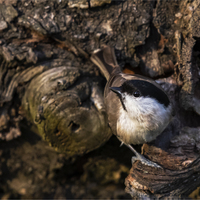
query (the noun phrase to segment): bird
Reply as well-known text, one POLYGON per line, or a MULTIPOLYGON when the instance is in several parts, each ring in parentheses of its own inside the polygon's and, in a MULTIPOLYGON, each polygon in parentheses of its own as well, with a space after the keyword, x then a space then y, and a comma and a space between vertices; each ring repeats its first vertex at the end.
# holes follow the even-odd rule
POLYGON ((126 74, 122 72, 116 58, 114 48, 106 45, 102 49, 98 49, 93 52, 90 57, 91 61, 97 66, 105 77, 107 81, 104 91, 104 102, 110 128, 115 136, 135 154, 132 158, 132 163, 139 159, 144 164, 153 167, 162 168, 161 166, 145 157, 135 150, 135 149, 132 145, 144 144, 155 140, 157 136, 161 134, 171 121, 174 115, 174 108, 168 96, 161 86, 151 79, 147 77, 135 74, 126 74))

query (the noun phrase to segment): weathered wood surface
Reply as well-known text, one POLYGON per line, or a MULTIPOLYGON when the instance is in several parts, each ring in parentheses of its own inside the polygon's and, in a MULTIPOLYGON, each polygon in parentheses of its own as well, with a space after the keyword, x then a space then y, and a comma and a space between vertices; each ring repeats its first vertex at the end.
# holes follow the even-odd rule
POLYGON ((165 151, 150 145, 143 145, 143 152, 148 158, 157 163, 163 167, 163 169, 154 169, 147 166, 141 165, 141 163, 134 163, 130 172, 129 176, 127 177, 125 182, 126 186, 126 191, 134 197, 136 196, 142 198, 162 198, 166 197, 181 198, 186 197, 194 190, 199 186, 200 179, 199 178, 200 168, 200 164, 199 151, 197 146, 199 145, 199 129, 191 128, 184 128, 180 134, 182 134, 182 136, 175 137, 171 142, 170 147, 165 151))
POLYGON ((98 69, 89 61, 90 53, 105 44, 115 47, 117 58, 121 67, 127 64, 130 71, 138 71, 157 80, 169 95, 176 109, 176 115, 171 124, 161 136, 152 144, 143 146, 143 153, 152 160, 162 165, 163 169, 152 169, 142 165, 138 162, 134 163, 125 183, 127 192, 134 196, 146 197, 185 196, 194 190, 200 183, 198 177, 199 171, 199 136, 200 116, 199 51, 200 26, 198 22, 200 17, 200 4, 198 0, 190 1, 164 1, 123 0, 119 1, 109 0, 82 0, 78 1, 64 0, 46 0, 36 1, 0 0, 0 106, 0 138, 4 140, 10 140, 21 135, 20 123, 26 119, 35 124, 43 138, 59 152, 65 152, 67 157, 84 154, 102 145, 110 138, 111 134, 107 121, 103 103, 103 88, 106 81, 100 75, 98 69))

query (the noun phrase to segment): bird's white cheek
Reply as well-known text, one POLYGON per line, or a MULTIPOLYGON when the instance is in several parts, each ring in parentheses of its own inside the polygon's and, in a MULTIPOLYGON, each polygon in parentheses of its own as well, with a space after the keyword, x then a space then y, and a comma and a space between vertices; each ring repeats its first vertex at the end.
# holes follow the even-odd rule
POLYGON ((127 109, 127 114, 128 114, 130 118, 135 119, 145 127, 150 130, 157 129, 165 124, 169 119, 170 115, 170 110, 168 113, 166 110, 164 106, 153 99, 148 97, 145 98, 141 97, 135 98, 128 95, 127 95, 124 101, 126 109, 127 109))
POLYGON ((124 99, 124 103, 127 110, 127 114, 128 114, 130 118, 138 118, 138 116, 143 116, 147 114, 146 105, 143 105, 142 98, 139 97, 137 98, 127 95, 124 99))

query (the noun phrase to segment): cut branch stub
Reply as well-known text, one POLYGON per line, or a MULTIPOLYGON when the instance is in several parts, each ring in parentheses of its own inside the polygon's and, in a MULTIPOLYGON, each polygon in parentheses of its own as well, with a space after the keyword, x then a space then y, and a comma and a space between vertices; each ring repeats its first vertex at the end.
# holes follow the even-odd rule
POLYGON ((103 95, 93 95, 94 91, 99 90, 98 93, 103 94, 96 81, 96 84, 93 80, 91 76, 75 67, 67 66, 62 66, 55 68, 49 69, 33 79, 27 89, 23 99, 23 106, 27 112, 28 111, 38 128, 39 132, 44 139, 49 142, 50 145, 60 152, 66 153, 68 156, 81 155, 97 148, 106 142, 111 137, 111 132, 108 126, 103 104, 103 95))

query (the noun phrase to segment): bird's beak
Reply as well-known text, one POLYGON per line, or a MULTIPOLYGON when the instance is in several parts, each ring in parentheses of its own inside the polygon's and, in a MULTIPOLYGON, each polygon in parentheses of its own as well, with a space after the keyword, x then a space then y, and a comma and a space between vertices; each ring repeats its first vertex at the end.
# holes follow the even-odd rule
POLYGON ((110 87, 109 89, 116 93, 117 94, 121 95, 122 94, 121 91, 121 87, 110 87))

